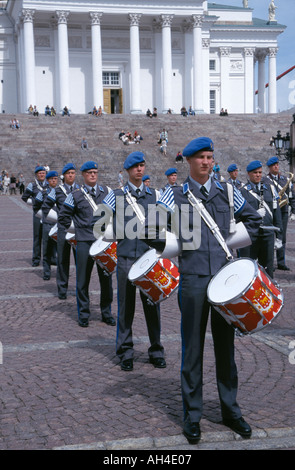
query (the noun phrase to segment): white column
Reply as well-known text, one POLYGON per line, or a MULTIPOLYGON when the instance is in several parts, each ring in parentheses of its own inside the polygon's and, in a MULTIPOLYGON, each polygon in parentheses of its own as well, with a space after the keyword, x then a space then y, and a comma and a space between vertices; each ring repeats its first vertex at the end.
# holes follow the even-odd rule
POLYGON ((255 48, 245 48, 244 51, 245 69, 244 92, 244 110, 245 114, 253 114, 254 110, 253 108, 254 100, 254 56, 255 48))
MULTIPOLYGON (((182 30, 184 35, 184 72, 183 81, 184 85, 183 88, 184 101, 182 104, 188 108, 191 105, 194 110, 193 91, 193 45, 192 30, 192 26, 191 22, 184 21, 182 30)), ((179 112, 179 110, 176 111, 179 112)))
POLYGON ((203 15, 192 15, 193 29, 193 43, 194 51, 193 72, 194 94, 194 102, 193 106, 196 113, 200 114, 204 112, 203 101, 203 68, 202 45, 202 29, 203 15))
POLYGON ((230 113, 230 88, 229 77, 230 65, 230 61, 231 47, 220 47, 220 61, 221 59, 220 67, 221 71, 220 98, 220 104, 221 108, 227 109, 230 113))
POLYGON ((155 62, 154 60, 155 73, 153 77, 153 100, 148 107, 152 110, 153 106, 159 107, 159 104, 162 103, 162 85, 161 87, 162 79, 162 43, 161 28, 161 24, 157 20, 153 20, 153 27, 155 46, 155 62))
POLYGON ((163 114, 167 113, 168 109, 172 107, 172 56, 171 33, 171 27, 173 15, 161 15, 162 35, 162 56, 163 78, 162 86, 163 88, 163 114))
POLYGON ((101 36, 101 29, 100 24, 102 13, 98 12, 90 12, 91 24, 92 46, 92 68, 93 90, 93 106, 99 107, 100 105, 103 109, 103 92, 102 69, 102 59, 101 36))
POLYGON ((261 113, 265 113, 265 60, 267 52, 265 50, 261 49, 257 51, 256 55, 258 62, 258 112, 261 113))
POLYGON ((202 56, 203 54, 203 108, 205 113, 208 114, 210 113, 210 72, 209 68, 210 52, 210 40, 211 39, 207 38, 202 40, 203 51, 202 56))
POLYGON ((25 67, 25 99, 24 101, 26 109, 27 110, 30 104, 35 105, 36 103, 35 75, 35 59, 34 40, 33 21, 35 10, 22 10, 22 17, 24 28, 24 45, 25 67))
POLYGON ((276 75, 277 72, 276 67, 276 57, 278 49, 276 48, 270 48, 269 51, 269 82, 268 103, 268 112, 271 113, 276 113, 277 111, 277 96, 276 75))
POLYGON ((131 114, 142 114, 141 103, 141 91, 140 68, 140 50, 139 29, 139 25, 141 14, 130 13, 128 16, 130 23, 130 57, 131 79, 131 111, 130 109, 131 114))
POLYGON ((69 76, 69 59, 68 42, 67 19, 69 15, 69 12, 63 11, 56 11, 56 14, 58 26, 58 50, 59 72, 60 107, 62 110, 66 105, 70 110, 69 76))

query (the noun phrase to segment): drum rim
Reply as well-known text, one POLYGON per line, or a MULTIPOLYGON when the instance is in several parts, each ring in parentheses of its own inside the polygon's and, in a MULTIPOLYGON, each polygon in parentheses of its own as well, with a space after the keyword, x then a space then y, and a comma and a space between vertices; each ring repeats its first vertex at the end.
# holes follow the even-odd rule
POLYGON ((236 300, 245 294, 253 284, 257 276, 258 270, 259 265, 258 265, 257 261, 247 257, 243 257, 243 258, 234 259, 230 261, 229 262, 229 263, 221 267, 218 271, 212 278, 209 283, 207 289, 207 296, 209 301, 213 306, 216 305, 223 305, 225 304, 224 300, 223 302, 213 302, 210 300, 209 293, 209 289, 214 280, 222 270, 223 268, 231 263, 233 263, 237 262, 241 260, 247 260, 251 261, 254 265, 255 267, 254 274, 252 279, 244 290, 234 297, 231 298, 226 301, 229 302, 234 301, 236 300))
POLYGON ((93 242, 90 247, 89 252, 90 256, 96 255, 96 256, 102 253, 113 243, 115 242, 107 242, 105 241, 101 238, 102 239, 98 239, 93 242), (106 244, 105 248, 98 252, 99 253, 94 253, 92 254, 91 250, 92 248, 97 242, 101 242, 106 243, 106 244))
POLYGON ((70 239, 75 238, 75 233, 67 232, 66 231, 65 237, 66 239, 70 239))
POLYGON ((131 267, 128 274, 128 278, 131 282, 134 282, 147 274, 157 263, 161 258, 156 256, 156 260, 155 260, 154 264, 150 265, 148 269, 144 272, 140 274, 140 276, 134 279, 133 277, 132 280, 129 276, 130 276, 130 273, 135 264, 138 263, 141 258, 147 253, 151 251, 154 251, 156 255, 157 251, 153 248, 152 248, 143 253, 135 262, 131 267))

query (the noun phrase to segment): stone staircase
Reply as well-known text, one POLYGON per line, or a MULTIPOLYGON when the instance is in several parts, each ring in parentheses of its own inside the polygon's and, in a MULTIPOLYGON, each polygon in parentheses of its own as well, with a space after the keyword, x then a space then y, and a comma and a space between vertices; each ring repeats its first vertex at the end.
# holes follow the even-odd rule
MULTIPOLYGON (((187 176, 188 166, 186 162, 175 164, 175 157, 178 151, 183 149, 190 140, 199 136, 209 136, 215 143, 215 159, 221 167, 221 174, 227 178, 227 166, 234 161, 240 167, 240 176, 242 180, 246 179, 245 169, 250 160, 259 159, 264 163, 275 151, 269 146, 270 138, 279 130, 284 134, 289 131, 292 120, 292 112, 273 115, 230 115, 226 118, 215 115, 203 115, 184 117, 177 115, 161 115, 151 119, 143 115, 104 115, 100 118, 89 115, 72 115, 68 117, 59 116, 52 117, 41 115, 37 117, 22 114, 16 116, 21 124, 21 130, 14 130, 9 127, 11 116, 6 114, 0 116, 0 170, 5 170, 16 175, 23 173, 27 183, 32 180, 36 164, 46 164, 60 172, 66 162, 74 162, 78 168, 87 160, 96 160, 99 167, 99 181, 112 187, 117 187, 117 176, 127 155, 136 150, 144 152, 146 159, 146 173, 151 174, 152 186, 159 188, 166 182, 165 171, 169 166, 178 166, 180 182, 187 176), (118 136, 122 129, 132 133, 136 130, 143 138, 140 144, 124 145, 118 136), (168 131, 169 142, 166 157, 161 154, 157 141, 157 133, 164 128, 168 131), (89 150, 81 150, 81 140, 84 135, 88 140, 89 150)), ((282 163, 281 167, 287 171, 287 163, 282 163)), ((82 181, 79 174, 78 180, 82 181)))

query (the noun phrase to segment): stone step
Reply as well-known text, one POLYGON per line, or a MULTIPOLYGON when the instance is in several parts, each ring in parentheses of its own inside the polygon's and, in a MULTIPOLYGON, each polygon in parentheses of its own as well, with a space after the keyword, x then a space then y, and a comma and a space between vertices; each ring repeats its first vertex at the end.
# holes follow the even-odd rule
MULTIPOLYGON (((100 182, 113 187, 117 186, 117 176, 127 155, 136 150, 144 152, 147 161, 146 172, 151 174, 153 187, 162 187, 166 180, 164 173, 169 166, 176 166, 175 159, 177 152, 182 150, 189 141, 200 136, 210 136, 215 144, 215 160, 219 162, 222 175, 227 178, 226 167, 233 162, 238 163, 241 178, 246 179, 245 169, 250 160, 259 159, 264 162, 275 153, 269 145, 270 138, 279 130, 284 134, 289 131, 293 114, 283 113, 274 115, 231 115, 227 117, 221 117, 217 115, 203 115, 184 117, 177 115, 163 115, 150 119, 143 115, 105 115, 101 117, 95 117, 91 115, 72 115, 68 117, 57 116, 51 117, 41 115, 37 117, 26 115, 15 115, 22 125, 20 130, 9 129, 10 115, 0 115, 0 156, 2 169, 15 174, 23 173, 27 182, 31 181, 36 164, 46 164, 60 172, 65 163, 72 160, 79 169, 85 160, 97 160, 100 171, 100 182), (122 129, 132 133, 136 130, 143 138, 140 144, 124 145, 118 136, 122 129), (161 154, 156 135, 164 128, 167 130, 169 139, 166 158, 161 154), (89 150, 82 151, 80 146, 83 135, 88 140, 89 150)), ((186 177, 188 170, 186 162, 178 164, 180 180, 186 177)))

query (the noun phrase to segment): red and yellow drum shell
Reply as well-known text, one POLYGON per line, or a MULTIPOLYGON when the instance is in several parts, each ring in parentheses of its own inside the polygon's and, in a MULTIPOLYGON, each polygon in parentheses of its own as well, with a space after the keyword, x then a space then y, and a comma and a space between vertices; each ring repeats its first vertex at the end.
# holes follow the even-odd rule
POLYGON ((256 274, 253 279, 248 289, 235 298, 221 304, 213 304, 215 309, 235 328, 244 334, 252 334, 262 329, 271 323, 275 319, 282 309, 284 300, 283 295, 279 287, 274 284, 272 280, 267 274, 262 267, 257 264, 256 274))
POLYGON ((179 280, 179 272, 177 267, 171 260, 159 258, 144 274, 141 274, 139 278, 133 280, 133 284, 139 287, 152 302, 156 304, 166 299, 178 288, 179 280))
POLYGON ((117 242, 106 243, 106 247, 102 249, 99 241, 96 241, 90 249, 90 254, 97 264, 109 274, 113 274, 115 272, 117 265, 117 242))

